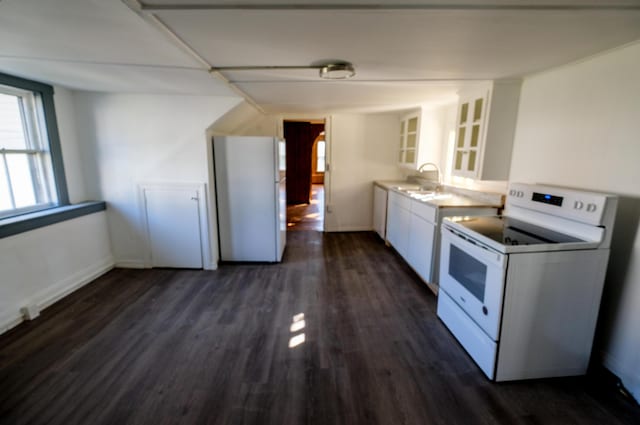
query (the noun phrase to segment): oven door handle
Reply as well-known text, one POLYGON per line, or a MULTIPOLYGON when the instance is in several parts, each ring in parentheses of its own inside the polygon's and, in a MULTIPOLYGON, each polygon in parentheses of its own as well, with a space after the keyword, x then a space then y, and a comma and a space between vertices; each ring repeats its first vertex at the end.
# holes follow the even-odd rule
POLYGON ((443 229, 447 230, 456 236, 478 247, 494 253, 500 253, 488 247, 469 237, 453 229, 446 227, 443 229))
POLYGON ((506 256, 503 254, 453 229, 442 226, 443 244, 445 239, 450 239, 451 243, 455 241, 463 247, 468 247, 467 249, 476 252, 488 261, 501 266, 503 269, 506 268, 506 256))

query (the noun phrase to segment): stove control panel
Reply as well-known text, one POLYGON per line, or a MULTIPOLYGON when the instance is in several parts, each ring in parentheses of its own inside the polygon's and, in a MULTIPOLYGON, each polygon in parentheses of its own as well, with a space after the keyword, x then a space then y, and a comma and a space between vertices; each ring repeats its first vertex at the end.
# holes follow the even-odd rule
POLYGON ((529 209, 598 226, 602 224, 603 214, 607 200, 610 195, 559 187, 513 183, 509 189, 506 203, 507 207, 511 205, 529 209))
POLYGON ((557 196, 546 193, 533 192, 532 201, 539 202, 560 207, 562 206, 565 197, 557 196))

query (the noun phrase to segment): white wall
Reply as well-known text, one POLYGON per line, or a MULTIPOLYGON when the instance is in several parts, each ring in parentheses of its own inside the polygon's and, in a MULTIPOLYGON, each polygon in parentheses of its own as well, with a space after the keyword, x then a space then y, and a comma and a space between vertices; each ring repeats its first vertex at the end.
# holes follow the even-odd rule
POLYGON ((107 231, 105 212, 99 212, 16 235, 0 239, 0 280, 0 333, 22 321, 20 309, 28 304, 35 304, 42 309, 112 268, 113 264, 107 231))
POLYGON ((326 231, 355 231, 372 229, 373 180, 396 180, 402 178, 402 173, 397 164, 397 145, 400 129, 400 123, 397 115, 375 114, 364 115, 352 114, 340 114, 331 116, 329 163, 331 167, 328 200, 332 211, 325 215, 326 231))
MULTIPOLYGON (((142 183, 205 183, 209 186, 210 168, 207 129, 218 119, 240 102, 240 98, 232 97, 155 95, 135 94, 115 94, 76 92, 74 96, 79 138, 86 142, 84 157, 86 165, 95 171, 95 178, 86 182, 89 195, 107 201, 108 206, 107 213, 113 252, 117 265, 127 267, 142 267, 148 254, 144 236, 143 220, 137 186, 142 183)), ((208 267, 215 267, 217 248, 215 226, 210 225, 212 255, 208 267)), ((209 224, 215 223, 215 212, 209 204, 209 224)))
POLYGON ((551 183, 615 193, 621 196, 599 324, 598 341, 594 351, 594 356, 603 356, 605 365, 620 377, 636 398, 640 401, 640 233, 639 228, 640 206, 640 87, 640 42, 582 62, 553 70, 525 79, 522 89, 511 170, 511 181, 551 183))
POLYGON ((456 104, 437 106, 423 107, 421 114, 420 137, 420 143, 418 167, 423 163, 430 162, 436 164, 442 173, 445 168, 446 152, 448 132, 455 129, 455 118, 456 104))
POLYGON ((67 89, 60 87, 54 87, 54 100, 56 111, 58 128, 60 137, 68 192, 71 203, 76 203, 88 200, 99 200, 97 199, 88 199, 85 182, 90 176, 85 175, 85 169, 83 165, 82 148, 82 143, 79 142, 76 129, 77 129, 73 99, 73 92, 67 89))
MULTIPOLYGON (((35 304, 42 309, 103 273, 110 269, 113 265, 105 213, 100 212, 0 239, 0 333, 22 321, 20 309, 28 304, 35 304)), ((85 184, 86 178, 82 162, 81 147, 76 132, 72 92, 64 88, 56 87, 54 97, 61 146, 70 201, 75 203, 87 200, 85 184)))
POLYGON ((328 144, 327 159, 331 170, 325 173, 325 201, 331 208, 331 212, 325 214, 325 231, 360 231, 372 229, 372 206, 373 188, 372 184, 374 180, 395 180, 404 179, 403 173, 397 164, 397 146, 400 128, 400 121, 397 114, 345 114, 316 113, 306 114, 266 115, 243 127, 242 134, 253 135, 283 135, 282 120, 326 120, 325 126, 328 144))
POLYGON ((209 129, 210 135, 237 135, 260 136, 276 136, 276 127, 274 118, 270 118, 261 112, 248 102, 242 101, 226 113, 213 124, 209 129))

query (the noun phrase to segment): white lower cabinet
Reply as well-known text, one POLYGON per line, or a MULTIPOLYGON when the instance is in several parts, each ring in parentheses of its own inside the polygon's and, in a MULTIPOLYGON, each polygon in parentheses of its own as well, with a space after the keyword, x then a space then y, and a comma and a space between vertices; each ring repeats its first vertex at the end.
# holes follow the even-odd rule
POLYGON ((393 192, 389 193, 387 212, 387 219, 386 238, 388 243, 395 247, 399 241, 400 226, 399 211, 400 207, 392 202, 393 196, 393 192))
POLYGON ((437 208, 394 192, 389 192, 388 197, 387 222, 387 240, 418 274, 423 279, 428 282, 432 281, 432 268, 436 228, 437 208))
POLYGON ((374 184, 373 205, 374 205, 373 212, 373 227, 374 229, 382 239, 386 239, 387 215, 388 195, 388 191, 374 184))
POLYGON ((436 228, 436 224, 428 221, 415 214, 411 214, 410 219, 410 227, 408 253, 406 260, 421 278, 428 282, 433 282, 432 274, 433 266, 432 268, 436 228))
POLYGON ((388 196, 387 223, 387 240, 396 250, 402 257, 406 259, 409 245, 410 219, 410 213, 409 209, 411 201, 407 197, 398 194, 394 192, 390 192, 388 196))
POLYGON ((445 208, 437 206, 427 202, 420 201, 407 195, 390 189, 387 193, 386 228, 386 240, 428 285, 433 292, 438 293, 439 267, 440 225, 443 217, 452 216, 478 216, 495 215, 498 207, 482 206, 449 206, 445 208))

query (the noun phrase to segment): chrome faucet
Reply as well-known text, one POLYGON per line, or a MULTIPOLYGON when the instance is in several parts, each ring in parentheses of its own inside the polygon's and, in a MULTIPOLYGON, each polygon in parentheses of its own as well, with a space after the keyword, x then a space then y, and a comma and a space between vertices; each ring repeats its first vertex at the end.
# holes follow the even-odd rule
POLYGON ((419 174, 420 173, 423 172, 423 168, 428 167, 426 166, 431 166, 436 169, 435 170, 437 173, 437 178, 439 187, 442 183, 441 182, 441 174, 438 166, 434 163, 430 162, 426 162, 426 163, 421 164, 418 169, 419 174))

